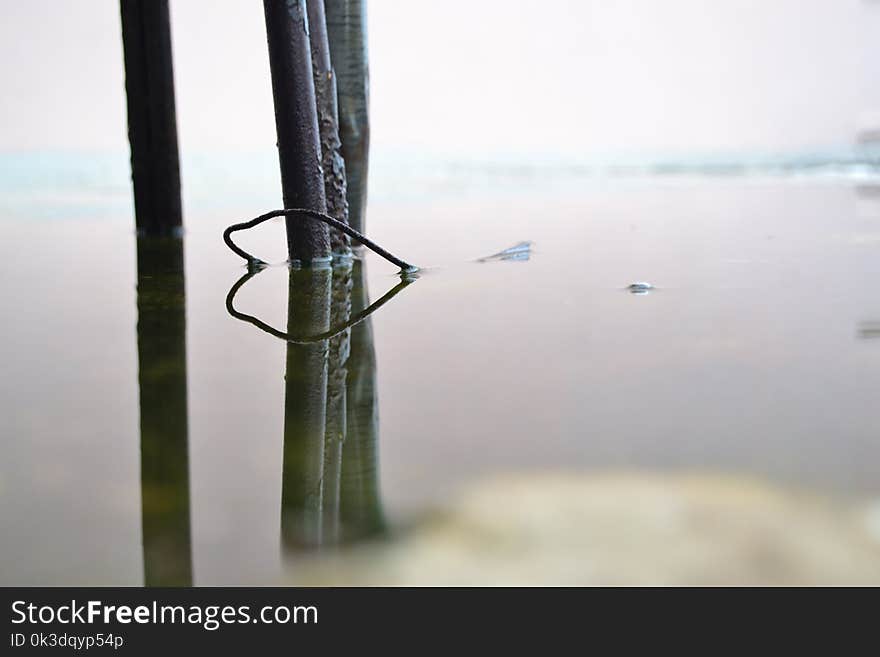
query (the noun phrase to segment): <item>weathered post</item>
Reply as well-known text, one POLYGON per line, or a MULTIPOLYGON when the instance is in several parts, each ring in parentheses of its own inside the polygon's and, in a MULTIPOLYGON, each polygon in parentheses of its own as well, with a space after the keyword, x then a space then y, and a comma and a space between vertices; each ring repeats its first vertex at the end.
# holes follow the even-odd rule
POLYGON ((349 207, 349 224, 363 234, 366 204, 369 144, 369 81, 366 26, 366 0, 326 0, 326 22, 331 57, 336 77, 340 137, 347 178, 347 196, 349 207))
MULTIPOLYGON (((341 151, 335 74, 332 66, 327 31, 324 0, 306 0, 308 12, 309 32, 311 46, 317 110, 318 116, 327 209, 329 215, 348 225, 348 202, 346 196, 346 175, 345 164, 341 151)), ((348 236, 337 229, 330 228, 331 249, 335 254, 350 254, 350 244, 348 236)))
POLYGON ((144 566, 144 582, 146 586, 191 586, 192 570, 189 503, 186 341, 186 314, 182 240, 175 238, 140 237, 137 246, 138 372, 140 419, 142 531, 144 566))
POLYGON ((185 298, 180 181, 169 8, 167 0, 120 0, 132 176, 137 230, 137 283, 142 522, 144 581, 146 586, 187 586, 192 584, 192 568, 189 505, 187 391, 185 321, 185 298))
MULTIPOLYGON (((275 111, 277 137, 283 193, 284 208, 304 208, 326 213, 326 204, 312 63, 305 0, 264 0, 264 8, 275 111)), ((330 256, 329 232, 326 224, 288 215, 286 220, 289 257, 292 261, 307 265, 316 261, 327 261, 330 256)))
POLYGON ((169 11, 167 0, 120 0, 131 163, 137 229, 139 235, 171 235, 181 232, 182 218, 179 164, 169 11))

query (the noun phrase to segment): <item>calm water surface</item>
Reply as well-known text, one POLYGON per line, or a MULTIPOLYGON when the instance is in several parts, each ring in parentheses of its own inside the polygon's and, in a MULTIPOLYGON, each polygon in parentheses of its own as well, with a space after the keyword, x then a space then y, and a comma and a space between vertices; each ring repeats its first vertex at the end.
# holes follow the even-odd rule
MULTIPOLYGON (((694 472, 752 478, 835 498, 869 500, 880 497, 880 293, 880 194, 870 186, 823 181, 665 179, 571 185, 559 191, 374 203, 368 212, 368 234, 389 249, 426 269, 364 322, 321 341, 399 284, 393 267, 369 254, 349 268, 309 273, 273 265, 241 285, 234 308, 307 343, 291 343, 228 314, 226 296, 246 270, 220 240, 221 229, 270 207, 187 208, 185 245, 136 243, 131 216, 10 214, 2 219, 0 296, 3 300, 0 490, 0 584, 268 584, 288 581, 319 550, 379 537, 391 548, 398 534, 432 509, 441 509, 464 487, 502 473, 694 472), (474 262, 524 239, 534 242, 529 259, 474 262), (634 281, 649 281, 658 289, 640 296, 623 289, 634 281), (314 302, 331 288, 332 307, 314 302)), ((244 248, 276 263, 284 259, 283 223, 276 221, 240 237, 244 248)))

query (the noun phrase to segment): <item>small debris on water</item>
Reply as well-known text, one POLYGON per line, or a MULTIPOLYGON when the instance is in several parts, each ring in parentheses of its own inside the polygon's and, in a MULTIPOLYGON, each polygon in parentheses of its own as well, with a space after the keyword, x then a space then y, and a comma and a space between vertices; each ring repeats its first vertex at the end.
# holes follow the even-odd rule
POLYGON ((626 289, 633 294, 638 294, 642 295, 647 294, 652 291, 656 289, 653 285, 647 282, 636 282, 629 284, 626 289))
POLYGON ((476 262, 487 262, 503 260, 525 261, 529 260, 531 250, 532 242, 528 241, 523 241, 499 252, 488 256, 477 259, 476 262))
POLYGON ((424 270, 421 268, 415 266, 411 266, 400 270, 398 274, 402 281, 407 281, 411 282, 417 280, 421 274, 424 270))

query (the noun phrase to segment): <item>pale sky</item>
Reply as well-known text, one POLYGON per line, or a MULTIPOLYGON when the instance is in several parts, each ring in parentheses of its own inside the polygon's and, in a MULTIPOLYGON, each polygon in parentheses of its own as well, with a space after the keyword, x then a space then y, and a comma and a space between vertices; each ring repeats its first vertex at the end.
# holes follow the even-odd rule
MULTIPOLYGON (((880 3, 868 0, 546 0, 540 3, 513 0, 369 0, 373 149, 473 157, 509 153, 544 153, 568 156, 651 153, 773 152, 850 146, 858 130, 880 124, 880 3)), ((0 0, 0 74, 5 90, 0 119, 0 151, 61 150, 127 151, 119 9, 116 0, 0 0)), ((255 0, 171 0, 180 144, 188 153, 274 148, 275 137, 262 6, 255 0)))

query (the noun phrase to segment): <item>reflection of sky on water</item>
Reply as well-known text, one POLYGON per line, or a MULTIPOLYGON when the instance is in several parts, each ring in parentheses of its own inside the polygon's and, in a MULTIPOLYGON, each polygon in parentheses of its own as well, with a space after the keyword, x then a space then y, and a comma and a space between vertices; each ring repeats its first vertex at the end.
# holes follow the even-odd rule
MULTIPOLYGON (((728 159, 650 155, 647 159, 538 157, 517 160, 489 158, 473 161, 417 156, 403 152, 379 154, 371 158, 370 199, 377 202, 418 202, 428 198, 449 199, 522 196, 537 193, 568 193, 573 187, 600 188, 615 181, 636 183, 665 181, 671 184, 688 184, 698 178, 753 178, 816 184, 855 183, 859 198, 865 199, 864 212, 876 211, 880 176, 880 159, 873 153, 842 150, 806 155, 769 156, 745 154, 728 159)), ((131 215, 132 207, 127 152, 111 154, 43 153, 35 154, 0 154, 0 211, 8 218, 115 218, 131 215)), ((241 208, 240 220, 277 206, 280 185, 276 155, 271 149, 261 154, 183 155, 181 165, 184 184, 184 203, 190 207, 241 208), (225 192, 216 194, 218 184, 225 192)))
MULTIPOLYGON (((725 472, 848 498, 875 498, 878 424, 873 401, 880 382, 880 356, 873 339, 854 339, 854 333, 874 326, 880 307, 864 283, 880 277, 877 243, 857 239, 877 229, 858 209, 865 200, 849 184, 740 179, 620 182, 549 195, 440 199, 428 204, 375 201, 367 223, 374 238, 428 268, 417 282, 372 316, 380 431, 378 450, 382 513, 392 529, 455 497, 460 488, 506 472, 639 470, 670 476, 680 471, 725 472), (541 247, 527 261, 492 265, 472 261, 527 237, 541 247), (621 290, 634 281, 651 281, 663 291, 635 298, 621 290), (430 225, 450 239, 426 240, 421 226, 430 225)), ((112 220, 5 221, 1 261, 14 275, 4 277, 2 294, 17 319, 4 325, 4 457, 0 462, 0 515, 7 530, 0 566, 5 582, 143 582, 134 238, 129 216, 112 220)), ((186 357, 192 570, 195 583, 275 583, 290 563, 278 551, 285 425, 285 343, 227 315, 224 295, 244 271, 219 238, 233 210, 208 208, 187 214, 186 357)), ((235 305, 275 327, 285 327, 289 281, 285 267, 270 267, 242 288, 235 305)), ((271 223, 242 237, 243 245, 270 258, 283 258, 283 225, 271 223)), ((377 296, 394 285, 394 268, 369 256, 369 287, 377 296)))

